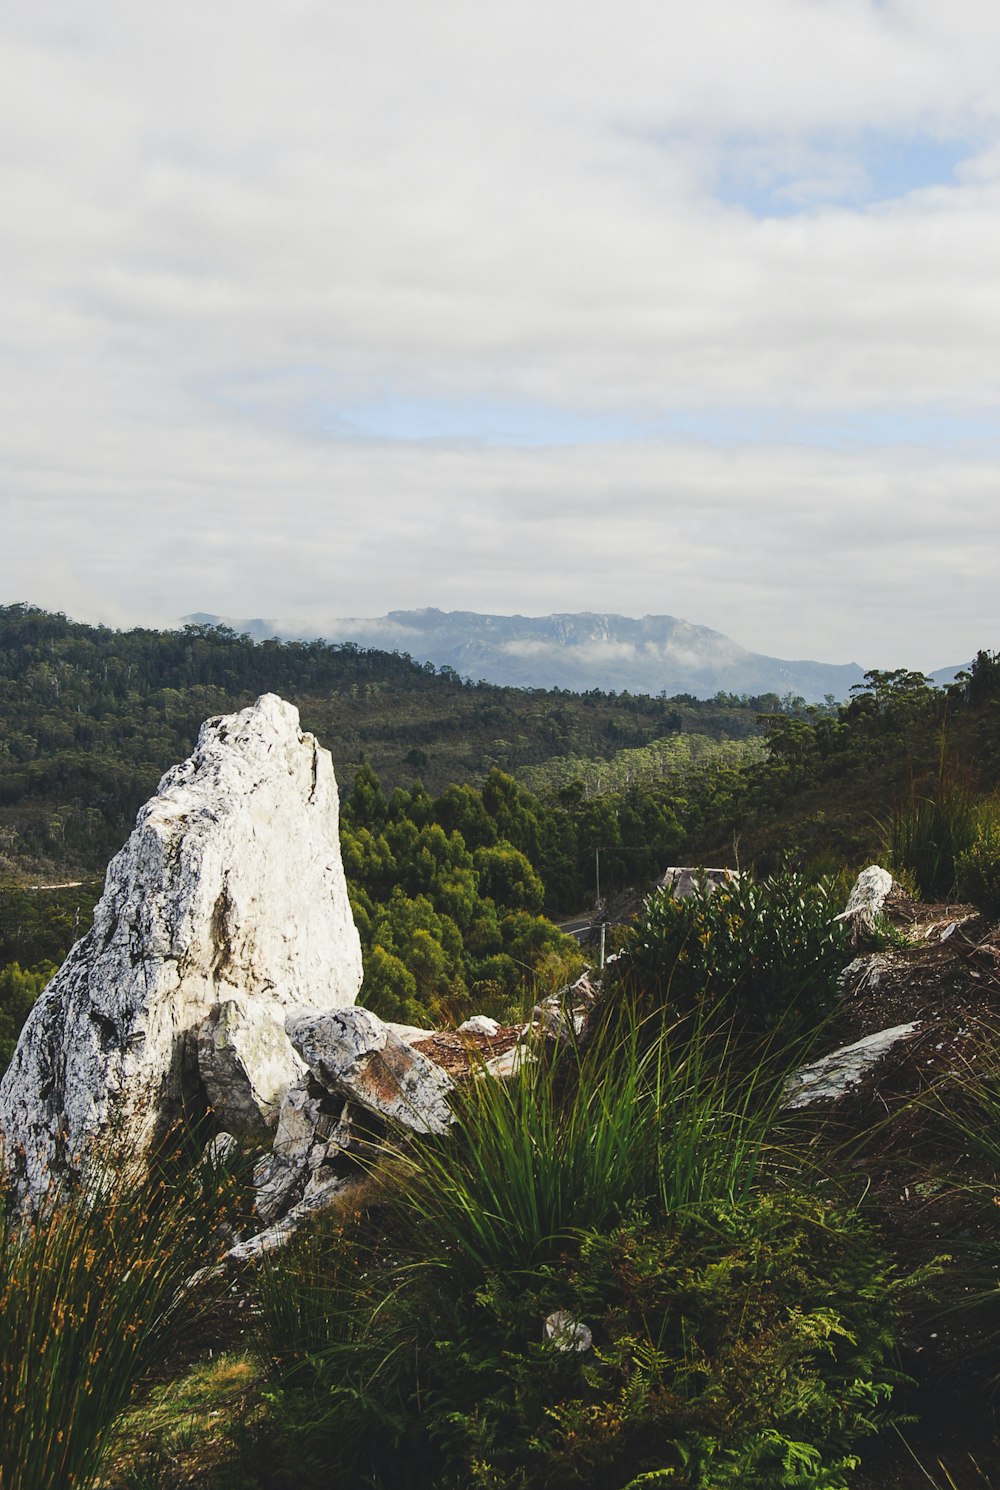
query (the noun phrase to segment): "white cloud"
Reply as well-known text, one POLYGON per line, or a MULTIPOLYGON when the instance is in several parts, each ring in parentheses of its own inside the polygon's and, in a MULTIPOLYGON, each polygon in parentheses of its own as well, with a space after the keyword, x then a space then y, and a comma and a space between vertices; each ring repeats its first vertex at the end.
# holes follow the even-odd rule
POLYGON ((771 421, 784 413, 981 415, 1000 404, 1000 88, 995 77, 1000 11, 985 0, 824 0, 580 3, 323 4, 310 0, 80 6, 40 0, 0 20, 3 335, 0 339, 0 488, 5 538, 0 593, 118 620, 208 610, 241 615, 367 614, 421 603, 494 610, 665 610, 720 629, 763 651, 935 665, 1000 640, 988 558, 996 542, 996 447, 827 449, 683 440, 532 451, 350 442, 337 411, 388 397, 535 404, 581 418, 662 419, 678 408, 771 421), (956 179, 860 209, 822 204, 865 174, 854 144, 867 133, 966 144, 956 179), (765 221, 716 197, 720 171, 739 140, 754 142, 744 172, 782 170, 808 211, 765 221), (309 422, 287 388, 306 372, 322 390, 309 422), (219 396, 258 382, 248 409, 219 396))

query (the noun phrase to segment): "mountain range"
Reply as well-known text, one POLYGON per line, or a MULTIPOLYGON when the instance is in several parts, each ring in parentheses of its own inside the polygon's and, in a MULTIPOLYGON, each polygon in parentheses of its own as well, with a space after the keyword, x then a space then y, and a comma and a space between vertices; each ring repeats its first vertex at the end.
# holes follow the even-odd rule
MULTIPOLYGON (((860 663, 830 664, 807 660, 787 660, 752 652, 718 631, 667 615, 636 618, 600 613, 564 613, 538 617, 492 615, 430 608, 395 612, 377 618, 333 618, 309 625, 293 620, 255 618, 246 621, 199 613, 182 618, 191 624, 224 624, 255 638, 316 639, 407 653, 416 660, 454 669, 462 677, 513 686, 676 695, 686 693, 705 699, 721 691, 735 694, 790 693, 816 703, 831 695, 840 702, 864 676, 860 663)), ((931 676, 939 685, 954 677, 956 668, 945 668, 931 676)))

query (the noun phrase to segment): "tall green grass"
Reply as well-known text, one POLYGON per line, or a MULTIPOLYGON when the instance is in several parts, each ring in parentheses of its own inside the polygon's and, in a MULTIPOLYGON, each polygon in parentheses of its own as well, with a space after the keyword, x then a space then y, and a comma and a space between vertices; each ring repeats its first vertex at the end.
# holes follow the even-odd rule
POLYGON ((729 1031, 696 1015, 665 1028, 661 1018, 643 1020, 633 1009, 599 1028, 594 1040, 565 1048, 557 1061, 525 1060, 512 1080, 473 1079, 454 1097, 455 1131, 441 1140, 403 1135, 388 1141, 380 1157, 376 1182, 380 1259, 373 1261, 362 1231, 341 1222, 266 1266, 262 1281, 262 1325, 265 1356, 290 1364, 356 1348, 370 1333, 357 1319, 374 1304, 369 1292, 373 1267, 381 1271, 383 1290, 395 1288, 385 1269, 399 1268, 398 1282, 428 1271, 445 1274, 456 1289, 475 1289, 489 1273, 524 1274, 556 1258, 586 1230, 612 1227, 638 1206, 675 1219, 737 1207, 755 1193, 781 1158, 773 1138, 788 1064, 780 1049, 762 1048, 753 1062, 733 1060, 729 1031))
POLYGON ((114 1421, 126 1404, 140 1372, 177 1337, 194 1304, 183 1288, 186 1279, 217 1255, 219 1212, 214 1196, 139 1174, 136 1164, 124 1164, 81 1193, 54 1192, 32 1220, 24 1220, 12 1203, 0 1201, 0 1490, 56 1490, 93 1485, 107 1451, 114 1421))
POLYGON ((956 856, 956 892, 961 898, 969 900, 981 910, 994 915, 1000 913, 1000 797, 995 792, 978 803, 976 809, 976 833, 972 842, 956 856))
POLYGON ((769 1153, 769 1131, 780 1094, 780 1076, 773 1060, 761 1059, 746 1072, 731 1062, 727 1031, 708 1028, 697 1015, 652 1039, 637 1015, 604 1029, 593 1042, 566 1050, 560 1063, 524 1062, 513 1081, 476 1080, 458 1094, 455 1106, 459 1136, 449 1142, 399 1146, 389 1163, 429 1257, 435 1255, 451 1269, 478 1276, 484 1269, 530 1267, 557 1253, 574 1231, 613 1224, 638 1202, 650 1203, 669 1215, 705 1204, 733 1204, 753 1190, 769 1153))
POLYGON ((921 894, 928 899, 944 900, 955 894, 959 865, 981 833, 996 830, 1000 816, 995 798, 980 799, 970 773, 949 754, 947 730, 942 728, 937 769, 933 778, 919 782, 911 777, 908 792, 894 804, 890 818, 882 826, 883 852, 891 869, 912 875, 921 894))
POLYGON ((912 873, 921 894, 928 899, 945 900, 955 892, 957 860, 975 841, 977 830, 976 802, 973 794, 960 784, 942 782, 932 794, 922 794, 911 784, 909 795, 895 805, 883 833, 884 850, 891 869, 912 873))

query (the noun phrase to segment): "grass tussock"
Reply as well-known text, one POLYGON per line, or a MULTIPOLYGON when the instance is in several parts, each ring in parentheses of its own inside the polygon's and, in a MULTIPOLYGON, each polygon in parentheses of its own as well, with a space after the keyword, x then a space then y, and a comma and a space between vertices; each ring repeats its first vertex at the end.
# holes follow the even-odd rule
POLYGON ((196 1169, 193 1183, 175 1183, 158 1173, 150 1177, 134 1163, 110 1167, 83 1192, 55 1191, 29 1221, 9 1202, 0 1218, 0 1487, 4 1490, 42 1490, 93 1485, 107 1453, 113 1425, 127 1403, 140 1374, 175 1342, 197 1305, 197 1292, 185 1289, 186 1280, 218 1254, 219 1198, 196 1169))

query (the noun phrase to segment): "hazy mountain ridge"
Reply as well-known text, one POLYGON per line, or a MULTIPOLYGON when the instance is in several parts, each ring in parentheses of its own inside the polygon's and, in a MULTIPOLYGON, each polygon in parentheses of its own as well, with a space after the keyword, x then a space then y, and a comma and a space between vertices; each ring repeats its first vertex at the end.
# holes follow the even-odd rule
POLYGON ((291 619, 236 620, 200 613, 183 619, 204 624, 226 624, 257 639, 276 636, 286 639, 322 639, 407 652, 417 660, 450 667, 463 676, 510 686, 679 694, 710 698, 721 690, 737 694, 793 693, 815 702, 830 694, 841 701, 865 671, 857 662, 843 665, 775 658, 751 652, 720 632, 670 616, 629 617, 602 613, 560 613, 542 617, 506 616, 431 609, 394 611, 377 618, 333 618, 309 626, 291 619))

